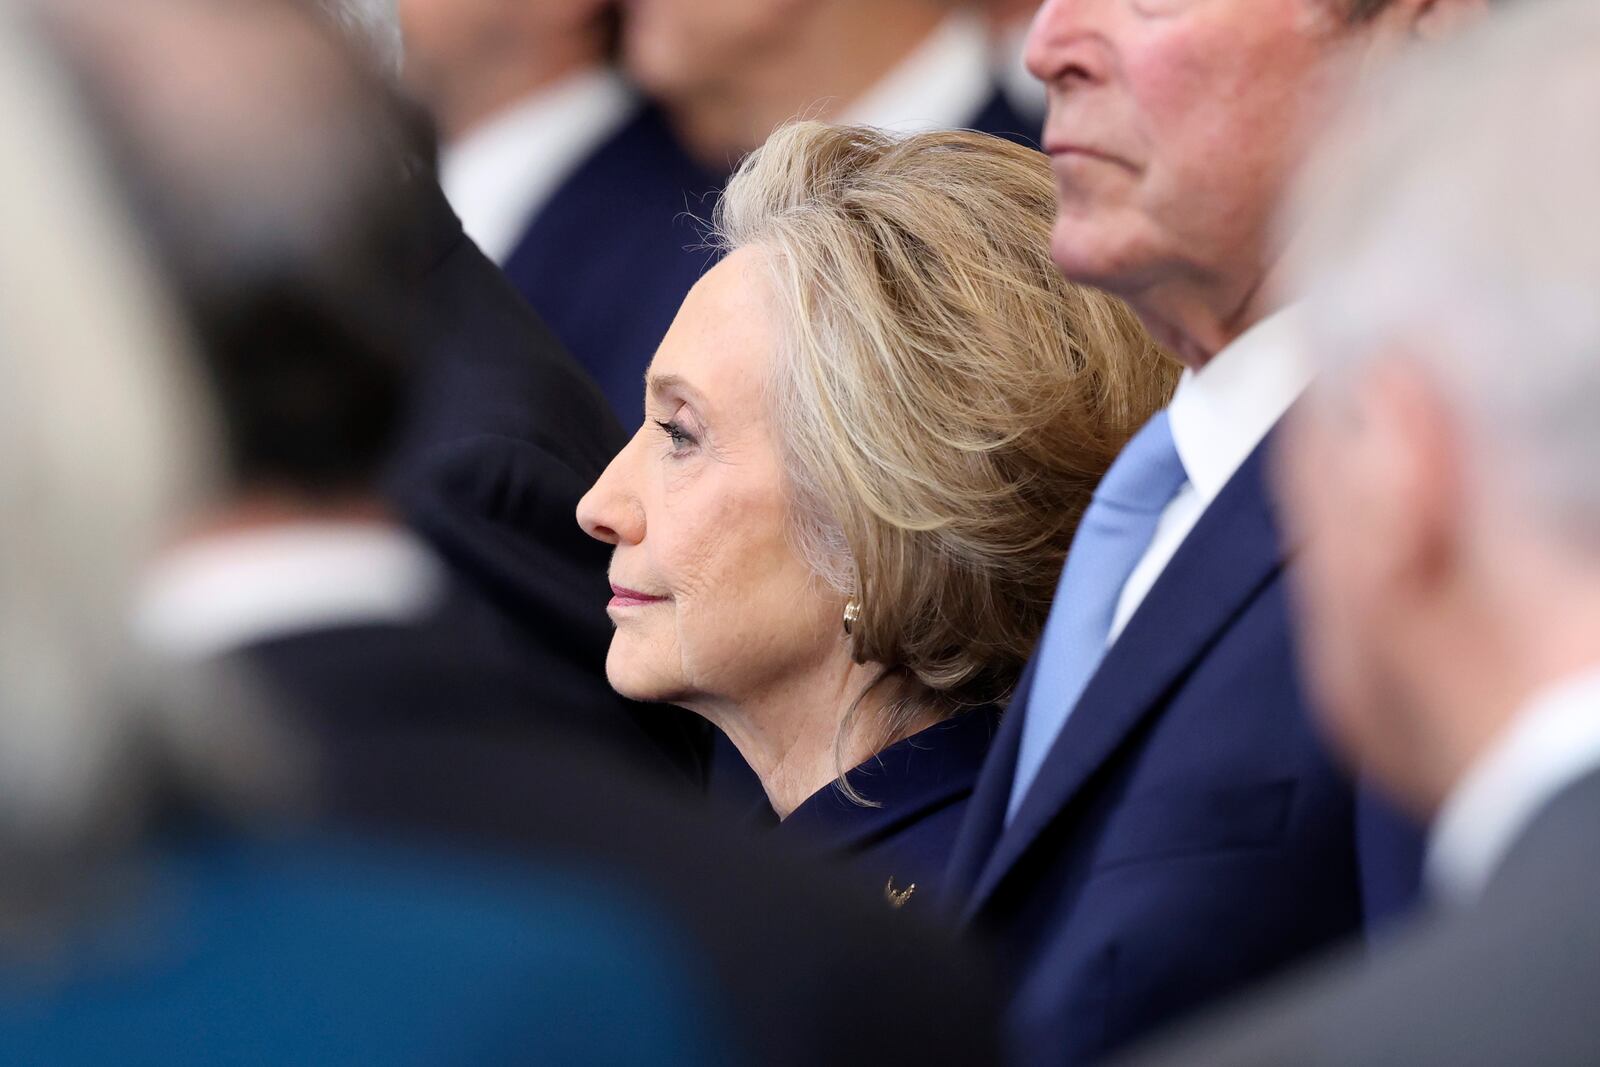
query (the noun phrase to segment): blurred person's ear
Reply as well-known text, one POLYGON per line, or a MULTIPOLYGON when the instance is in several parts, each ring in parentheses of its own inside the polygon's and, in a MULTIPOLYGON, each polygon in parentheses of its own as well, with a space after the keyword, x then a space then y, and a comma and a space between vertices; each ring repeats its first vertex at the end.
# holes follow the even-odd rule
POLYGON ((1402 796, 1420 800, 1425 794, 1413 780, 1412 759, 1423 737, 1409 717, 1405 678, 1414 658, 1430 654, 1417 634, 1459 599, 1468 534, 1462 491, 1462 458, 1453 419, 1433 381, 1415 363, 1402 359, 1381 359, 1318 385, 1287 422, 1276 464, 1276 482, 1297 560, 1294 572, 1298 640, 1322 726, 1350 764, 1376 776, 1402 796))
POLYGON ((1355 495, 1356 515, 1381 580, 1396 594, 1431 599, 1456 577, 1465 545, 1462 445, 1456 420, 1433 377, 1416 361, 1401 358, 1374 361, 1353 386, 1358 429, 1350 441, 1352 469, 1367 488, 1355 495))
POLYGON ((1425 41, 1439 41, 1451 39, 1479 20, 1488 16, 1490 8, 1490 0, 1393 0, 1392 15, 1409 27, 1413 36, 1425 41))

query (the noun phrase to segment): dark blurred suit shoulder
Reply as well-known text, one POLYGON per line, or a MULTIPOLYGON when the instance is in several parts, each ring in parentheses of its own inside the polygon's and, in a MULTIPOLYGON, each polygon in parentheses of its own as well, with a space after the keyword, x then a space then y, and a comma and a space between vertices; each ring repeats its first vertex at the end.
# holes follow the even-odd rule
POLYGON ((574 519, 576 504, 627 439, 601 396, 495 265, 470 241, 433 180, 416 182, 421 219, 415 314, 425 356, 410 422, 386 485, 409 522, 450 565, 463 593, 455 624, 473 639, 523 661, 541 679, 544 705, 587 716, 598 728, 610 723, 625 746, 642 733, 667 765, 695 782, 703 778, 704 729, 684 712, 632 704, 616 696, 605 680, 604 664, 612 630, 606 615, 608 548, 584 535, 574 519))
POLYGON ((1600 990, 1600 909, 1595 906, 1594 889, 1600 878, 1600 773, 1591 773, 1553 799, 1520 836, 1475 906, 1434 914, 1372 955, 1362 953, 1251 1001, 1222 1021, 1182 1033, 1127 1061, 1130 1067, 1295 1064, 1300 1065, 1387 1064, 1469 1067, 1509 1064, 1586 1065, 1600 1063, 1600 1029, 1594 1018, 1595 991, 1600 990))

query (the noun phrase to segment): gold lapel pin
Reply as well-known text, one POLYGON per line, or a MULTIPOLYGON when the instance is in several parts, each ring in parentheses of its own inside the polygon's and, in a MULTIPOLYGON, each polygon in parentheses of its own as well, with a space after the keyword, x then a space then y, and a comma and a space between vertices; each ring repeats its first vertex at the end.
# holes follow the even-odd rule
POLYGON ((896 909, 903 907, 913 894, 916 888, 916 883, 912 883, 902 891, 896 891, 894 884, 894 880, 891 875, 885 887, 885 896, 890 906, 896 909))

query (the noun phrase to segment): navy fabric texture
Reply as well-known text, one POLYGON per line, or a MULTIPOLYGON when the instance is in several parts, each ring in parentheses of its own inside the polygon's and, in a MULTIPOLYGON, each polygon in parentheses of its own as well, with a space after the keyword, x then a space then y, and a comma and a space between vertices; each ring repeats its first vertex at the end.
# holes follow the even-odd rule
POLYGON ((803 846, 844 858, 869 891, 884 895, 891 882, 908 906, 926 912, 937 899, 950 854, 982 763, 999 726, 999 710, 991 707, 970 710, 923 730, 895 744, 847 773, 846 779, 868 805, 851 800, 834 782, 800 804, 781 824, 781 834, 803 846))

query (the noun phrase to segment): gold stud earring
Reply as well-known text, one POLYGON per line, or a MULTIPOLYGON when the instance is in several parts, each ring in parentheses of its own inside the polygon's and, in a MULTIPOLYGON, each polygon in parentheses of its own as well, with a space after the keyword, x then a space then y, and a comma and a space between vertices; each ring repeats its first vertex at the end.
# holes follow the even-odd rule
POLYGON ((844 633, 848 636, 852 634, 855 623, 859 620, 861 607, 859 602, 853 595, 846 603, 843 614, 843 625, 844 633))

